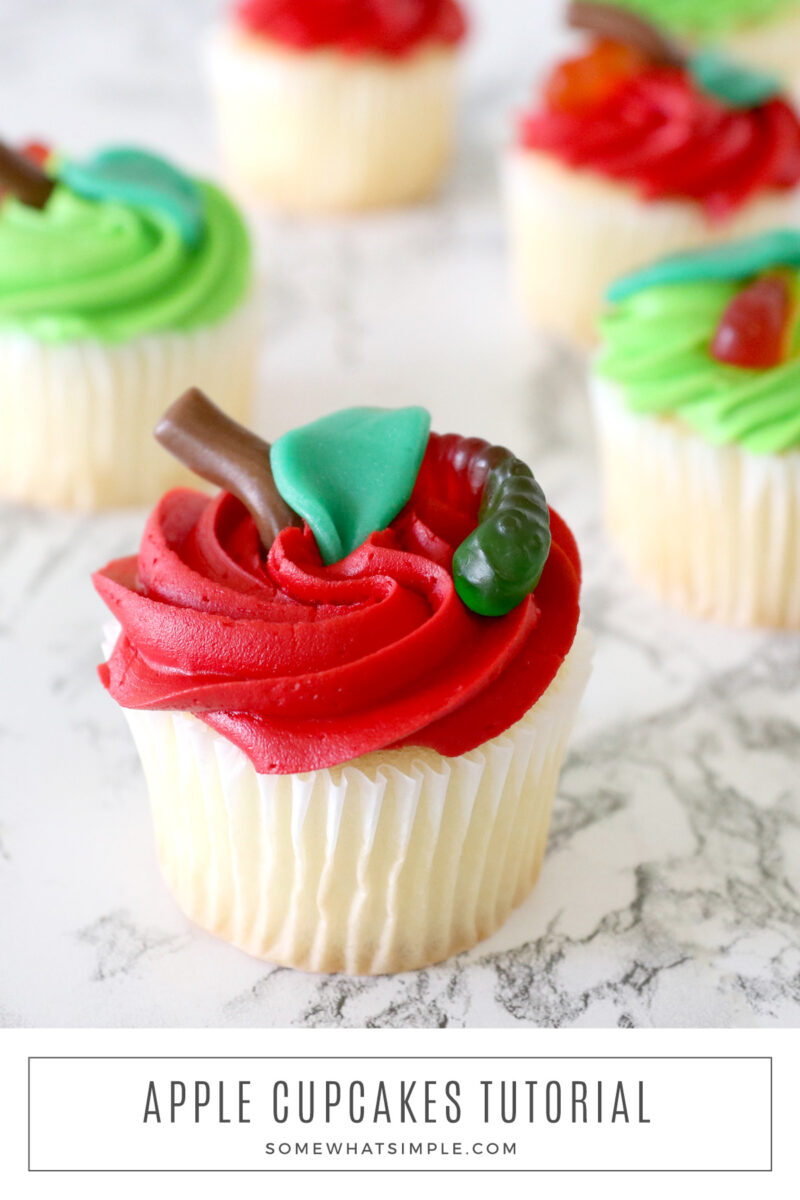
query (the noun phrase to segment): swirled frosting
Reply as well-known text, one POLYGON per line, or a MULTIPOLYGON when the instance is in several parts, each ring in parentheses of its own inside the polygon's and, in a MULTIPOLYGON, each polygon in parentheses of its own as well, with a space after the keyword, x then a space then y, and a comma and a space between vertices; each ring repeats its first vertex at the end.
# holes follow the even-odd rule
POLYGON ((240 302, 250 284, 251 258, 248 236, 238 212, 224 194, 208 183, 199 183, 204 209, 203 230, 197 245, 187 244, 174 220, 167 213, 114 201, 83 198, 64 185, 57 185, 44 209, 35 209, 8 197, 0 205, 0 328, 20 330, 42 341, 61 342, 85 337, 113 343, 156 331, 190 329, 220 320, 240 302))
POLYGON ((260 0, 239 0, 234 10, 236 20, 247 32, 267 37, 296 49, 307 50, 329 47, 355 55, 373 52, 393 56, 402 56, 425 44, 456 45, 466 34, 466 22, 463 11, 456 0, 405 0, 401 3, 388 4, 381 0, 260 0))
POLYGON ((373 750, 410 745, 429 746, 448 756, 463 753, 503 731, 525 714, 552 681, 573 640, 578 619, 579 559, 572 535, 555 513, 551 514, 552 548, 536 590, 504 617, 482 617, 468 610, 456 594, 451 567, 454 549, 476 527, 482 480, 458 474, 447 455, 447 440, 432 435, 411 501, 387 529, 370 535, 358 549, 340 562, 324 567, 310 529, 284 528, 264 560, 253 520, 238 500, 224 491, 213 499, 188 489, 168 492, 148 520, 138 556, 115 561, 95 576, 95 586, 123 629, 100 677, 115 699, 127 708, 188 710, 243 749, 260 773, 289 773, 336 765, 373 750))
POLYGON ((657 23, 672 33, 710 40, 753 26, 771 22, 800 8, 797 0, 614 0, 615 6, 628 9, 657 23))
POLYGON ((620 82, 611 95, 583 112, 569 113, 548 110, 522 116, 519 138, 523 147, 552 154, 571 167, 589 169, 636 186, 643 199, 686 198, 701 204, 710 220, 724 220, 756 194, 764 190, 793 188, 800 180, 800 124, 792 108, 782 99, 773 99, 750 110, 731 109, 696 88, 686 73, 678 68, 651 68, 620 82))
MULTIPOLYGON (((796 329, 788 359, 777 367, 755 370, 725 365, 712 357, 709 347, 726 306, 743 286, 741 282, 706 280, 642 288, 618 303, 602 323, 604 346, 597 366, 600 374, 621 385, 625 405, 636 414, 674 414, 712 444, 736 443, 755 454, 781 453, 800 445, 800 337, 796 329)), ((794 271, 795 279, 800 286, 800 273, 794 271)))

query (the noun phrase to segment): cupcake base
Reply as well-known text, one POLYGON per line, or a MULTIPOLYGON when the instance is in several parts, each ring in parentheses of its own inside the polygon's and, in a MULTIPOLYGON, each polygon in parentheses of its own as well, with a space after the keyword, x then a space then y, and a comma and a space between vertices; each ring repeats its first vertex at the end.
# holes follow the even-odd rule
POLYGON ((606 381, 595 381, 593 399, 601 453, 607 527, 637 579, 670 603, 697 615, 734 625, 800 629, 800 450, 780 455, 754 456, 734 445, 711 446, 676 418, 634 414, 626 408, 620 388, 606 381))
POLYGON ((724 224, 709 225, 700 206, 686 201, 643 202, 632 188, 586 171, 569 169, 548 155, 518 148, 510 153, 506 166, 505 189, 514 284, 524 311, 537 326, 589 346, 597 340, 597 320, 604 307, 606 290, 617 277, 671 253, 769 230, 792 222, 796 202, 790 194, 775 193, 755 199, 724 224))
POLYGON ((244 198, 289 211, 322 212, 346 211, 411 202, 429 195, 439 184, 449 156, 454 116, 457 51, 431 46, 399 59, 375 55, 351 56, 328 50, 294 52, 266 39, 227 29, 212 34, 209 57, 220 144, 231 184, 244 198))
POLYGON ((159 861, 166 880, 186 914, 203 928, 256 956, 302 970, 372 975, 424 967, 467 949, 495 931, 535 884, 544 854, 552 804, 567 741, 590 669, 590 638, 582 630, 547 691, 525 717, 500 736, 459 757, 447 757, 421 747, 368 754, 339 767, 286 776, 259 775, 243 752, 188 713, 125 710, 148 781, 159 861))
POLYGON ((202 386, 233 418, 248 424, 254 399, 257 342, 255 308, 248 303, 218 324, 186 332, 164 332, 113 345, 84 339, 67 344, 47 344, 20 333, 3 332, 0 341, 0 498, 37 505, 87 510, 150 503, 170 487, 193 483, 197 479, 156 443, 151 432, 167 406, 190 385, 202 386))

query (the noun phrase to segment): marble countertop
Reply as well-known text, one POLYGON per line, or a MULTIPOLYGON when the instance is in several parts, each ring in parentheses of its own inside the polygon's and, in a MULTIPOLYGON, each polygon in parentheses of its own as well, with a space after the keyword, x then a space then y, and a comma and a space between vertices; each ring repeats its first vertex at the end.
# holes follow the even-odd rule
MULTIPOLYGON (((549 497, 574 526, 585 560, 584 615, 596 641, 595 667, 559 787, 548 854, 537 889, 500 932, 469 954, 423 972, 368 980, 304 975, 253 960, 191 927, 175 906, 156 868, 144 783, 123 718, 95 680, 103 608, 87 580, 92 569, 137 545, 143 512, 76 517, 0 508, 0 1024, 44 1026, 775 1026, 800 1024, 800 637, 730 631, 688 620, 661 607, 630 583, 602 532, 583 361, 525 329, 509 300, 496 164, 510 114, 555 43, 556 4, 480 0, 467 70, 459 156, 451 183, 437 205, 362 219, 312 223, 262 220, 259 226, 264 304, 262 429, 273 434, 340 404, 421 402, 432 409, 435 427, 477 433, 512 445, 533 463, 549 497)), ((200 168, 213 169, 213 148, 196 48, 201 25, 220 6, 207 0, 70 1, 5 0, 0 11, 0 104, 8 138, 36 134, 81 150, 103 140, 144 140, 200 168)))

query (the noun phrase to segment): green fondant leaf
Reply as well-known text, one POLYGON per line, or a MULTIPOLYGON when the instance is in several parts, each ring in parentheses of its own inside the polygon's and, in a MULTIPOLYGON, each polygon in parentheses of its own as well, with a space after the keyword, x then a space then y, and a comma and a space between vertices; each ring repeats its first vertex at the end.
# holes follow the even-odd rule
POLYGON ((775 267, 800 267, 800 230, 787 228, 735 242, 726 243, 695 251, 686 252, 667 257, 643 269, 622 277, 611 286, 607 293, 608 300, 615 304, 637 293, 658 286, 709 281, 720 282, 736 281, 748 278, 775 267))
POLYGON ((306 521, 314 533, 323 561, 328 565, 345 557, 363 543, 370 533, 387 527, 411 496, 427 443, 431 415, 420 406, 393 410, 366 407, 345 409, 286 434, 272 445, 270 460, 276 485, 285 502, 306 521))
POLYGON ((715 50, 706 47, 693 55, 689 63, 689 73, 701 89, 735 109, 746 109, 755 107, 780 94, 782 90, 780 82, 774 77, 734 62, 715 50))
POLYGON ((160 157, 134 147, 113 147, 101 152, 84 164, 67 161, 62 163, 59 170, 59 179, 75 192, 87 199, 116 201, 135 207, 157 210, 167 215, 177 226, 183 240, 190 245, 196 245, 201 237, 204 225, 204 205, 201 191, 191 179, 160 157))

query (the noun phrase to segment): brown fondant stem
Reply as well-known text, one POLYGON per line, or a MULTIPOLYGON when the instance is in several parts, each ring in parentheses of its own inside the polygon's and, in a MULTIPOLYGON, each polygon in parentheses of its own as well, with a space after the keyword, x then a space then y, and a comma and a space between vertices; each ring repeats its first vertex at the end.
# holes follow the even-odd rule
POLYGON ((20 202, 31 207, 43 208, 55 187, 55 181, 51 178, 34 163, 21 154, 0 141, 0 186, 14 195, 20 202))
POLYGON ((598 36, 623 43, 640 51, 656 62, 677 66, 685 66, 686 56, 678 44, 657 29, 654 25, 633 13, 612 4, 596 3, 585 0, 572 0, 567 9, 567 22, 570 26, 591 32, 598 36))
POLYGON ((154 431, 155 438, 177 458, 197 474, 237 496, 251 513, 265 548, 269 548, 281 530, 291 525, 302 525, 302 521, 287 505, 277 490, 270 466, 270 445, 223 413, 200 389, 192 387, 169 407, 154 431))

